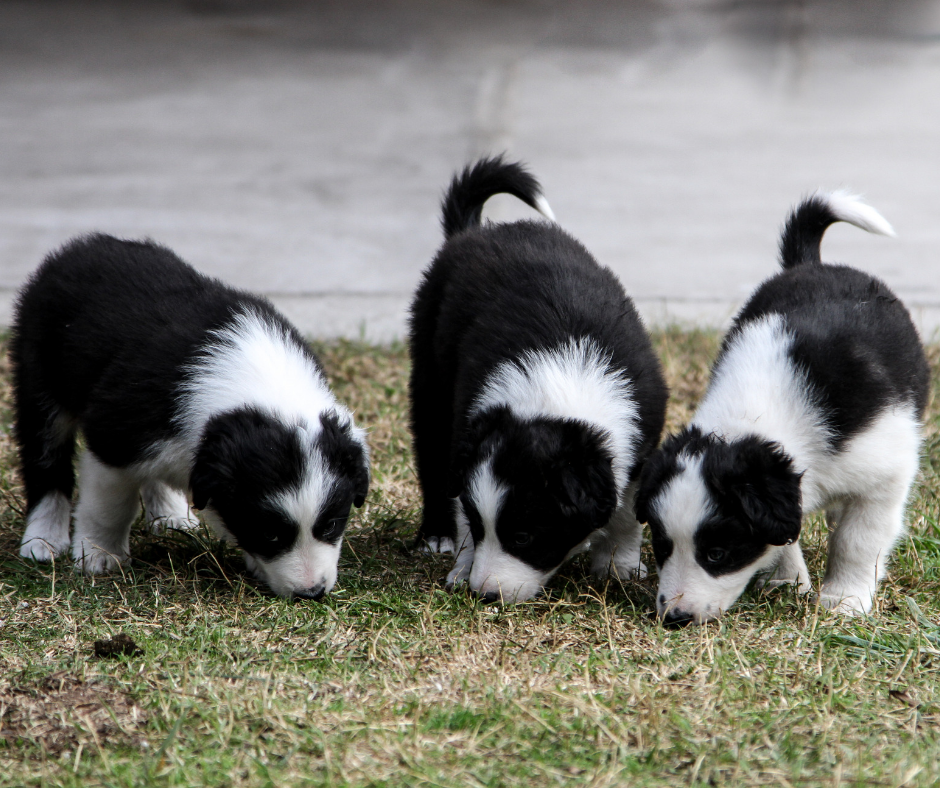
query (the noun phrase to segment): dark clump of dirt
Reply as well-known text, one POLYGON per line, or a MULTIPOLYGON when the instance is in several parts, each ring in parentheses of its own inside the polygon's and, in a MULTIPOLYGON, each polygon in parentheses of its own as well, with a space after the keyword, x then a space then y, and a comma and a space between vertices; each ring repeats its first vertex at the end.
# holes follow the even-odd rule
POLYGON ((15 687, 0 694, 0 739, 29 742, 39 745, 47 754, 56 754, 74 748, 80 740, 103 742, 114 737, 122 737, 134 744, 140 739, 135 730, 147 720, 141 709, 126 695, 97 680, 85 681, 64 671, 49 675, 32 688, 15 687))
POLYGON ((144 654, 143 649, 139 647, 131 637, 124 633, 120 633, 112 638, 94 641, 94 653, 97 658, 112 658, 124 655, 129 656, 135 656, 144 654))

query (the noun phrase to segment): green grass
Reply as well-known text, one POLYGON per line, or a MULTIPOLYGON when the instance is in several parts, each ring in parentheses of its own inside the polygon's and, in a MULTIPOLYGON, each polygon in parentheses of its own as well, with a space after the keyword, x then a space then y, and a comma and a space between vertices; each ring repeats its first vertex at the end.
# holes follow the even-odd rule
MULTIPOLYGON (((131 561, 123 576, 90 579, 75 575, 64 560, 53 566, 28 565, 16 556, 22 521, 22 499, 11 441, 7 370, 0 373, 0 785, 215 786, 630 785, 930 786, 940 781, 940 408, 935 380, 922 479, 911 506, 911 532, 900 545, 872 616, 849 619, 826 613, 788 589, 748 593, 724 620, 699 628, 667 631, 651 618, 655 580, 593 588, 581 560, 566 566, 543 600, 510 607, 483 607, 466 594, 443 591, 448 560, 410 552, 419 509, 406 420, 407 356, 403 350, 344 343, 318 347, 336 390, 370 429, 374 460, 374 490, 349 529, 337 591, 321 603, 293 603, 268 596, 244 575, 240 557, 204 534, 155 536, 136 528, 131 561), (94 640, 125 631, 144 649, 144 655, 99 661, 91 652, 94 640)), ((668 420, 672 429, 687 419, 703 390, 718 338, 711 333, 671 330, 655 335, 674 394, 668 420)), ((808 562, 818 584, 824 565, 825 526, 815 517, 803 535, 808 562)))

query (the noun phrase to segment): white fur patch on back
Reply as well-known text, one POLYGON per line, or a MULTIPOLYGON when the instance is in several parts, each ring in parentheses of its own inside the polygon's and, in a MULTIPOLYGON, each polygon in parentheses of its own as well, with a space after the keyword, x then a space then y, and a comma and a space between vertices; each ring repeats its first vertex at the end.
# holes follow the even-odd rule
POLYGON ((793 338, 786 329, 783 317, 778 314, 770 314, 743 326, 731 343, 714 373, 705 396, 691 422, 705 433, 710 433, 729 441, 749 435, 757 435, 781 445, 794 461, 798 473, 809 467, 815 457, 827 452, 829 432, 821 415, 811 399, 811 388, 805 374, 794 365, 788 354, 793 338))
POLYGON ((888 221, 875 209, 863 201, 859 195, 855 195, 846 190, 837 190, 830 192, 817 191, 814 197, 826 203, 834 215, 841 221, 846 222, 869 232, 892 237, 896 235, 895 231, 888 221))
POLYGON ((348 419, 349 413, 336 402, 324 377, 312 359, 300 349, 282 329, 254 311, 248 310, 238 315, 224 328, 214 333, 212 341, 190 367, 176 419, 185 430, 199 432, 204 424, 215 415, 248 406, 253 406, 288 423, 304 424, 315 432, 319 431, 319 414, 331 408, 348 419))
MULTIPOLYGON (((141 478, 158 478, 181 490, 187 489, 190 471, 202 432, 207 422, 215 416, 244 407, 253 407, 288 424, 296 426, 309 436, 317 436, 321 429, 320 414, 334 410, 341 424, 352 423, 351 413, 335 399, 316 363, 280 328, 255 311, 248 310, 235 316, 231 322, 210 336, 210 340, 187 370, 187 378, 182 385, 174 419, 180 428, 180 435, 156 444, 153 454, 136 465, 141 478)), ((352 437, 369 457, 365 431, 352 424, 352 437)))
POLYGON ((599 428, 604 435, 606 447, 613 457, 613 473, 619 495, 624 490, 633 461, 638 432, 638 409, 632 397, 632 383, 623 371, 611 368, 610 358, 591 339, 572 339, 553 349, 527 352, 518 360, 503 362, 491 373, 474 403, 473 412, 479 412, 491 407, 508 406, 515 416, 522 419, 552 417, 578 420, 599 428))

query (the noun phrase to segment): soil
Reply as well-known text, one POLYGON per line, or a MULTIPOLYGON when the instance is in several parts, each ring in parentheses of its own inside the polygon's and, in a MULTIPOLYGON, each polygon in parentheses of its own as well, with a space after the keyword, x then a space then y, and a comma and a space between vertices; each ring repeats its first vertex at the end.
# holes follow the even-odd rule
POLYGON ((48 754, 55 754, 72 749, 81 741, 103 742, 114 737, 123 737, 133 745, 141 738, 135 730, 147 720, 144 713, 129 697, 98 680, 85 681, 63 670, 48 676, 31 688, 14 688, 0 693, 0 739, 37 743, 48 754))

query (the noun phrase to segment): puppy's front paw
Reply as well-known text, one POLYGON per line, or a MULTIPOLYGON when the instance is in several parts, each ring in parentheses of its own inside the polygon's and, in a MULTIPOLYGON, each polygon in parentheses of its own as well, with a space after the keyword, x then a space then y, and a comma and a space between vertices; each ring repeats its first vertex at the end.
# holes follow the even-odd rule
POLYGON ((449 537, 437 536, 427 536, 422 542, 419 548, 421 552, 429 554, 453 554, 455 548, 453 539, 449 537))
POLYGON ((642 579, 648 576, 648 567, 638 558, 631 561, 622 561, 610 560, 592 563, 591 573, 597 580, 605 580, 609 579, 625 581, 642 579))
POLYGON ((837 592, 823 588, 818 597, 819 604, 824 608, 843 615, 853 616, 867 613, 871 607, 871 602, 867 592, 862 592, 863 596, 858 594, 845 591, 837 592))
POLYGON ((40 537, 35 537, 27 539, 24 535, 24 540, 20 547, 19 554, 22 558, 42 562, 50 562, 67 551, 69 546, 67 538, 64 542, 56 542, 40 537))
POLYGON ((75 568, 87 575, 93 575, 104 574, 119 571, 122 563, 128 561, 129 555, 117 552, 111 553, 96 546, 85 543, 86 544, 73 547, 73 556, 75 568))
POLYGON ((191 512, 186 516, 168 516, 156 517, 150 521, 150 528, 153 533, 161 533, 172 530, 181 531, 190 531, 198 527, 199 523, 195 515, 191 512))
POLYGON ((809 581, 798 578, 779 578, 773 575, 763 575, 757 579, 756 584, 757 588, 763 590, 771 590, 785 586, 796 585, 796 589, 799 594, 809 594, 812 590, 812 586, 809 581))
POLYGON ((457 563, 448 575, 446 579, 446 587, 448 591, 453 591, 456 586, 467 581, 469 578, 472 567, 472 563, 469 564, 457 563))

